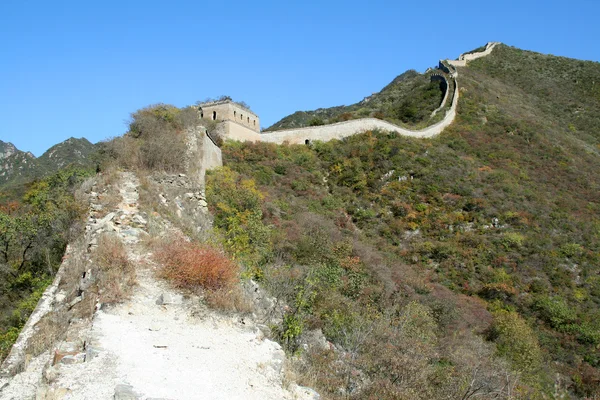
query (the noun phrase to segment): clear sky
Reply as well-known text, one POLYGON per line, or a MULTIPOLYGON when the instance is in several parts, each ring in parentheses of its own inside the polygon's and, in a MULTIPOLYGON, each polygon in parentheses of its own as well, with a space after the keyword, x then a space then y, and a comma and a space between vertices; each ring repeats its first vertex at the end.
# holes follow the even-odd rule
POLYGON ((70 137, 85 137, 94 142, 124 134, 129 113, 147 105, 162 102, 181 107, 209 97, 228 95, 249 104, 260 117, 263 128, 296 111, 353 103, 380 89, 408 68, 422 72, 441 58, 454 58, 489 41, 498 41, 524 49, 595 61, 600 60, 600 22, 600 0, 542 1, 521 0, 389 1, 227 1, 125 0, 81 1, 1 0, 0 8, 0 138, 38 156, 51 146, 70 137))

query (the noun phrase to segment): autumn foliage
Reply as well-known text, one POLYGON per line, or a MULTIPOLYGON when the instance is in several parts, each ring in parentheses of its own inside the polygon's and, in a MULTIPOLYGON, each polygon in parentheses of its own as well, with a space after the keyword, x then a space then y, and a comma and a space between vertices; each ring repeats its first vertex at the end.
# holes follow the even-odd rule
POLYGON ((155 254, 155 258, 164 265, 162 273, 166 279, 171 281, 178 287, 192 290, 200 288, 212 290, 226 289, 234 286, 238 278, 238 266, 224 254, 218 250, 207 245, 201 245, 183 240, 178 240, 162 245, 155 254))

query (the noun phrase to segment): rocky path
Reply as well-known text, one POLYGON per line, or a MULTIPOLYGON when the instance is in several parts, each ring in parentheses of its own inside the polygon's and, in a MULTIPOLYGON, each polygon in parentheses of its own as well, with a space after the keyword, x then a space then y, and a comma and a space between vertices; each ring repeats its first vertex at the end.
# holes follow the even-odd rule
MULTIPOLYGON (((72 355, 68 362, 60 362, 46 368, 44 378, 48 383, 37 390, 36 399, 272 399, 319 399, 314 391, 291 384, 284 388, 284 365, 285 355, 278 344, 266 339, 250 318, 226 317, 207 310, 197 298, 186 298, 155 277, 156 268, 140 238, 147 234, 145 217, 139 213, 137 188, 140 183, 132 173, 122 173, 119 185, 122 201, 107 223, 126 245, 130 260, 136 264, 138 282, 130 299, 116 306, 101 307, 95 314, 91 325, 82 327, 81 336, 86 338, 85 353, 72 355)), ((2 399, 32 398, 16 396, 12 389, 0 393, 2 399)))

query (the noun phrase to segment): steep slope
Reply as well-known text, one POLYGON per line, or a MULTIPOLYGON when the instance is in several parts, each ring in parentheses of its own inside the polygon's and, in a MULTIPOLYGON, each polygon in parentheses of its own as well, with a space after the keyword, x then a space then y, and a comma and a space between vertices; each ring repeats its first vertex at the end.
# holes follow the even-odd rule
POLYGON ((377 131, 311 146, 229 143, 224 149, 224 162, 233 172, 213 173, 209 182, 209 204, 218 204, 215 221, 231 243, 265 240, 254 219, 244 223, 243 215, 259 215, 263 225, 272 228, 271 241, 256 248, 264 261, 257 274, 292 305, 285 328, 296 333, 284 340, 293 349, 302 339, 303 332, 320 328, 345 356, 338 360, 334 354, 319 354, 308 362, 307 375, 320 374, 319 389, 335 399, 349 395, 378 398, 464 398, 472 395, 509 398, 497 376, 514 377, 516 389, 526 398, 561 395, 579 398, 600 396, 600 147, 600 96, 596 82, 600 77, 600 64, 533 53, 498 45, 490 55, 459 68, 460 97, 456 122, 435 139, 425 141, 377 131), (253 206, 243 202, 252 181, 264 200, 253 206), (514 372, 502 371, 497 356, 514 372))

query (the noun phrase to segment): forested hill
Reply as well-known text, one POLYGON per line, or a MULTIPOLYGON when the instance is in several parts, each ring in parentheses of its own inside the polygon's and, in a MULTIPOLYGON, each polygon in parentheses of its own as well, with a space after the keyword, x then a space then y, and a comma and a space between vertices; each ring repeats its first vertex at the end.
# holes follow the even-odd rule
POLYGON ((336 399, 354 393, 361 398, 467 398, 471 396, 514 398, 502 391, 511 388, 523 398, 550 398, 563 394, 569 398, 594 398, 600 396, 600 84, 600 64, 540 54, 500 45, 489 55, 459 69, 460 97, 456 122, 439 136, 431 140, 413 139, 383 132, 369 132, 341 140, 303 146, 227 143, 224 149, 225 170, 210 174, 207 192, 216 223, 241 258, 252 260, 257 275, 291 305, 281 332, 283 342, 295 352, 304 332, 320 328, 334 345, 346 351, 347 359, 328 352, 316 354, 306 366, 306 376, 318 376, 318 391, 336 399))
POLYGON ((37 158, 31 153, 22 151, 16 148, 13 144, 0 141, 0 189, 6 191, 12 188, 17 188, 22 184, 36 178, 40 178, 56 172, 61 169, 69 165, 87 166, 91 165, 94 161, 91 156, 97 151, 97 146, 91 143, 85 138, 70 138, 49 148, 41 157, 37 158))

